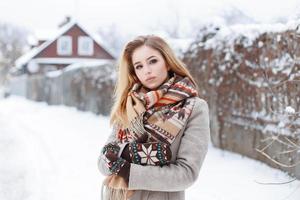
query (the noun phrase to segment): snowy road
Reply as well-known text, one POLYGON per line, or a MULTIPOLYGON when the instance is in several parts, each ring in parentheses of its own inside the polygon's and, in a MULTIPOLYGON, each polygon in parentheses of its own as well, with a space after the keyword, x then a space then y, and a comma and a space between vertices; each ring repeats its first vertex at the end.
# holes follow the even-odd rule
MULTIPOLYGON (((11 97, 0 101, 0 200, 7 200, 71 200, 100 199, 101 182, 103 178, 97 168, 97 159, 100 149, 104 143, 110 131, 108 124, 108 118, 95 115, 91 113, 78 111, 74 108, 59 106, 49 106, 44 103, 32 102, 19 97, 11 97)), ((262 163, 230 152, 220 150, 210 146, 207 156, 196 183, 186 191, 186 200, 197 200, 201 199, 212 200, 300 200, 300 180, 284 185, 262 185, 255 182, 282 182, 292 179, 279 170, 273 169, 262 163)))

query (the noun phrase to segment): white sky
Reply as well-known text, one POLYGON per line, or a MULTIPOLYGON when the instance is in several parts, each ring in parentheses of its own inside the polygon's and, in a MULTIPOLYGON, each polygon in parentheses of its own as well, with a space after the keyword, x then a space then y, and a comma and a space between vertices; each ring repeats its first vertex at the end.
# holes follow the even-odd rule
POLYGON ((16 0, 0 0, 0 22, 8 22, 23 26, 33 30, 48 29, 55 29, 60 22, 64 19, 64 16, 69 14, 76 17, 80 23, 93 31, 104 25, 108 25, 114 23, 118 25, 121 29, 130 32, 155 27, 158 23, 165 24, 170 24, 175 18, 174 11, 177 11, 183 22, 186 19, 195 19, 202 21, 210 20, 216 16, 221 11, 229 6, 233 6, 239 9, 252 18, 259 22, 270 22, 280 17, 285 18, 294 14, 300 9, 300 0, 206 0, 179 0, 175 1, 169 0, 151 0, 146 1, 138 0, 53 0, 28 0, 24 1, 16 0))

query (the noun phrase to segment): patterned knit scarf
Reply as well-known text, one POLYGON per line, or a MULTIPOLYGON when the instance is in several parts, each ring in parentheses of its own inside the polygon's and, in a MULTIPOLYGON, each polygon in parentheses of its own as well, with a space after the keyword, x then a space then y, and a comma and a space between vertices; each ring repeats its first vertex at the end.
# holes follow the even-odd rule
MULTIPOLYGON (((117 131, 116 137, 120 143, 136 141, 135 140, 143 134, 148 134, 148 142, 163 142, 171 145, 191 114, 195 101, 191 97, 198 96, 198 93, 190 79, 187 77, 183 77, 175 73, 174 74, 155 90, 149 90, 139 83, 134 84, 128 95, 126 105, 126 109, 129 122, 130 122, 128 127, 120 127, 117 131)), ((107 186, 107 190, 108 192, 105 199, 114 200, 125 200, 133 195, 134 191, 132 190, 127 190, 127 185, 121 176, 111 175, 104 180, 103 184, 107 186)))

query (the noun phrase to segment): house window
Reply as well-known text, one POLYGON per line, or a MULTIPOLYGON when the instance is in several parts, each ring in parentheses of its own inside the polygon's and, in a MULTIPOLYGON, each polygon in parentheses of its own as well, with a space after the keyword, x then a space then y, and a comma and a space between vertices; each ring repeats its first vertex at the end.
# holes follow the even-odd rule
POLYGON ((57 51, 58 55, 71 55, 72 53, 72 37, 70 36, 60 36, 62 37, 58 38, 57 43, 57 51))
POLYGON ((78 39, 78 54, 81 55, 90 56, 94 54, 94 45, 93 41, 90 37, 86 36, 79 36, 78 39))

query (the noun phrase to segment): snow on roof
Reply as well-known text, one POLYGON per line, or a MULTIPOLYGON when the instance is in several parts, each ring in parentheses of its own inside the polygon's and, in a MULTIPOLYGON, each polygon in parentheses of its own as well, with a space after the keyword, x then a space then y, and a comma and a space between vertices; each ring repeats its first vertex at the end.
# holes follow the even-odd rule
POLYGON ((66 32, 72 27, 76 24, 77 25, 85 32, 90 36, 91 36, 94 41, 106 51, 112 55, 114 56, 111 52, 104 47, 103 44, 100 43, 100 39, 93 34, 90 33, 79 24, 76 20, 72 19, 69 22, 59 29, 56 34, 53 38, 45 42, 39 46, 32 49, 27 53, 22 56, 15 61, 15 64, 17 68, 21 68, 24 64, 28 63, 31 59, 55 41, 58 37, 62 35, 66 32))
POLYGON ((35 58, 31 60, 34 62, 40 64, 67 64, 80 63, 85 62, 83 63, 90 62, 95 62, 112 61, 108 59, 104 59, 86 58, 60 58, 52 57, 48 58, 48 57, 46 58, 35 58))
POLYGON ((50 71, 46 73, 46 76, 52 78, 57 77, 63 74, 63 71, 61 70, 56 70, 54 71, 50 71))
POLYGON ((83 68, 96 67, 109 64, 112 64, 112 61, 110 60, 103 60, 99 61, 89 62, 91 61, 76 63, 70 65, 65 68, 63 68, 64 73, 65 72, 73 70, 80 68, 83 68))
POLYGON ((61 75, 65 72, 66 72, 82 68, 90 68, 97 67, 105 65, 112 65, 113 63, 113 61, 112 60, 104 59, 103 60, 93 61, 84 61, 71 64, 66 67, 62 69, 57 70, 48 72, 47 71, 46 76, 51 77, 56 77, 61 75))

